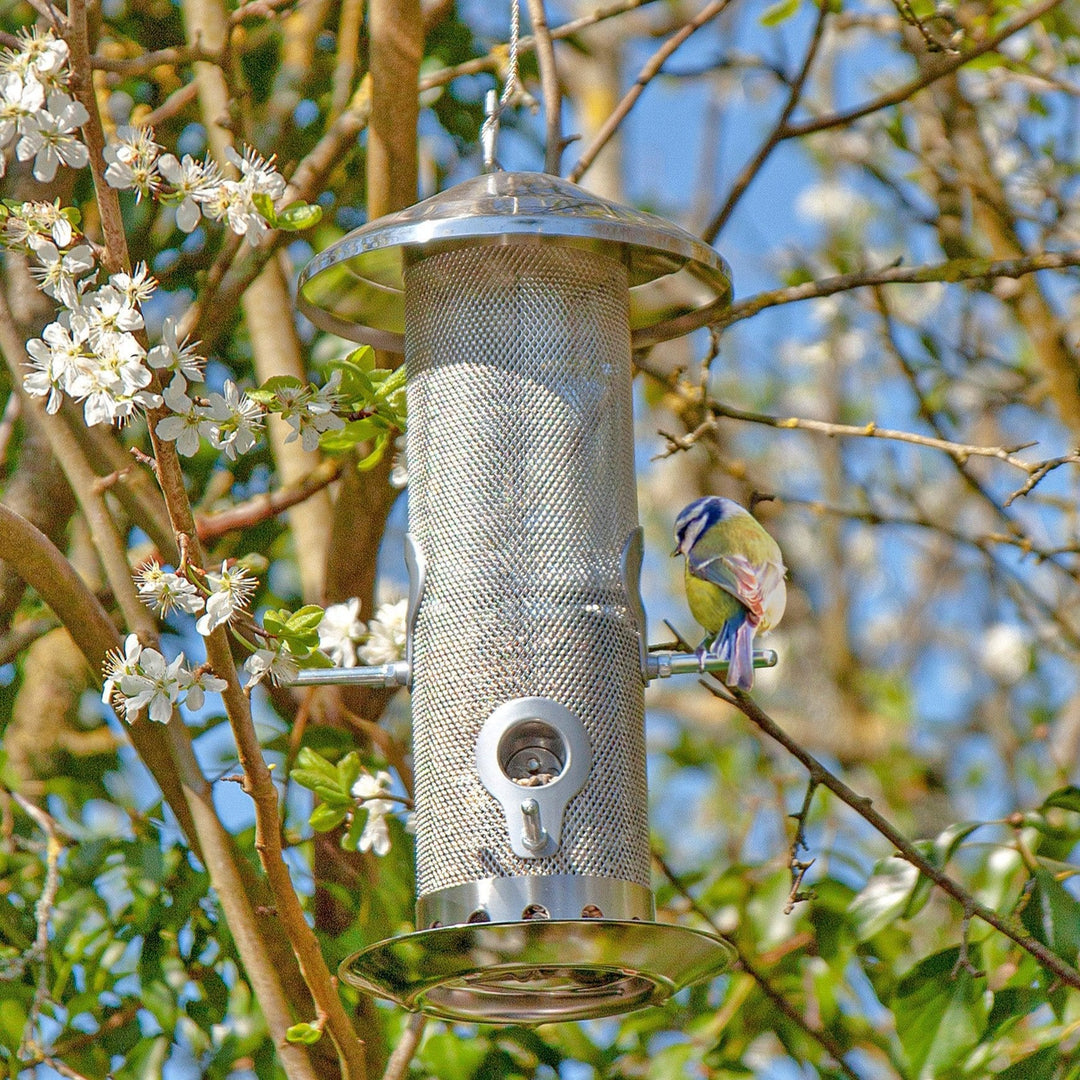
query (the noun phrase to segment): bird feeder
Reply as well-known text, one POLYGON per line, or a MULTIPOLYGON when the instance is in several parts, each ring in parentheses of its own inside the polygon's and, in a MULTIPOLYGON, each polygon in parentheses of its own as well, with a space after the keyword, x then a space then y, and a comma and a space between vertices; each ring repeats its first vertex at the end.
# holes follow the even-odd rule
MULTIPOLYGON (((355 230, 312 260, 299 279, 299 307, 317 326, 344 337, 404 353, 406 363, 409 594, 407 659, 378 667, 303 672, 301 681, 411 686, 417 882, 416 932, 370 946, 342 963, 344 980, 407 1007, 450 1019, 503 1023, 542 1022, 604 1016, 654 1003, 731 963, 731 948, 715 936, 655 920, 650 878, 643 692, 649 679, 702 670, 695 654, 649 652, 639 582, 643 546, 636 506, 630 351, 703 327, 731 301, 728 267, 709 246, 660 218, 599 199, 571 183, 543 174, 493 172, 355 230)), ((775 663, 774 654, 758 653, 757 666, 775 663)))

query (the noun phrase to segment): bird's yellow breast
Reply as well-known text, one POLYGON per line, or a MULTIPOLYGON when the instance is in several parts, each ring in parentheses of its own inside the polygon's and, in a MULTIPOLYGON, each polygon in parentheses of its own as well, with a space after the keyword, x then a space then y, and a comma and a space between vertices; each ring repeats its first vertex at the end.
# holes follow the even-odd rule
POLYGON ((693 575, 687 566, 684 572, 687 600, 691 613, 697 622, 709 633, 716 633, 730 617, 736 614, 743 606, 734 596, 717 586, 693 575))

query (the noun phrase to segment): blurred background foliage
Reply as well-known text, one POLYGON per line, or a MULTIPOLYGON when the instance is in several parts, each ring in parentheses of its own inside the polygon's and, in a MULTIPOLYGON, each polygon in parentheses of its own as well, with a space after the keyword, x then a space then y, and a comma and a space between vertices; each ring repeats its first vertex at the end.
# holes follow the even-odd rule
MULTIPOLYGON (((1080 307, 1075 266, 1025 274, 1033 257, 1078 252, 1079 5, 1021 0, 728 2, 673 54, 581 180, 599 194, 660 212, 713 241, 733 266, 738 318, 713 338, 705 332, 635 357, 640 506, 648 546, 644 584, 654 639, 694 634, 669 550, 672 519, 691 497, 716 492, 751 506, 781 544, 790 570, 788 614, 769 640, 781 663, 757 677, 756 700, 803 747, 865 797, 973 897, 1076 969, 1080 951, 1080 685, 1080 470, 1080 307), (889 271, 934 266, 919 283, 887 284, 889 271), (988 271, 992 260, 1030 260, 1013 275, 988 271)), ((649 762, 659 915, 730 935, 743 959, 736 970, 645 1013, 590 1023, 502 1029, 426 1025, 344 988, 375 1077, 403 1039, 416 1053, 396 1074, 445 1080, 729 1077, 1074 1080, 1080 1076, 1080 993, 930 883, 858 814, 820 786, 807 797, 807 770, 738 711, 690 680, 649 690, 649 762)), ((208 876, 114 718, 100 706, 93 674, 50 611, 7 572, 0 583, 0 1065, 9 1077, 274 1077, 283 1069, 208 876)), ((369 25, 362 0, 226 4, 229 116, 213 119, 294 174, 332 130, 354 124, 308 199, 324 209, 316 228, 279 237, 271 263, 288 285, 312 255, 365 220, 369 203, 369 25)), ((400 693, 256 690, 256 727, 281 793, 288 864, 331 969, 352 950, 412 927, 412 841, 396 817, 386 857, 347 850, 348 821, 312 828, 313 794, 288 774, 305 750, 335 764, 352 751, 407 792, 407 703, 400 693)), ((381 455, 339 447, 334 482, 280 516, 256 516, 207 538, 208 564, 252 553, 265 559, 258 610, 360 599, 363 618, 403 590, 404 464, 392 440, 381 455)), ((104 0, 93 8, 96 92, 106 126, 153 121, 158 142, 176 154, 206 152, 209 122, 192 91, 199 2, 104 0)), ((505 61, 509 5, 440 0, 425 5, 417 147, 418 194, 429 195, 478 172, 482 97, 505 61)), ((649 59, 705 6, 677 0, 606 5, 559 0, 546 6, 550 26, 584 20, 557 44, 568 174, 649 59)), ((199 326, 210 350, 209 385, 295 374, 321 382, 349 350, 282 306, 258 312, 231 293, 199 326), (257 320, 285 346, 267 350, 257 320)), ((113 602, 81 515, 11 381, 3 376, 3 500, 48 533, 110 609, 113 602)), ((162 285, 146 310, 150 333, 204 296, 230 239, 206 224, 185 235, 168 208, 120 195, 133 260, 145 260, 162 285)), ((281 443, 271 438, 234 463, 205 445, 185 466, 196 516, 208 517, 312 472, 320 458, 281 443)), ((186 719, 219 813, 256 878, 253 818, 225 717, 212 703, 186 719)), ((175 559, 152 485, 130 480, 107 491, 133 561, 175 559)), ((542 167, 543 119, 522 108, 504 120, 499 157, 508 169, 542 167)), ((146 447, 145 424, 79 436, 100 477, 129 467, 128 446, 146 447)), ((25 338, 52 316, 10 254, 3 282, 25 338)), ((46 195, 78 207, 91 238, 99 218, 89 174, 63 170, 46 195)), ((10 163, 5 198, 42 197, 23 166, 10 163)), ((27 2, 4 4, 0 28, 9 33, 40 18, 27 2)), ((166 652, 193 648, 190 628, 174 616, 163 625, 166 652)), ((341 1075, 327 1038, 310 1046, 320 1077, 341 1075)), ((524 52, 522 78, 541 97, 534 53, 524 52)))

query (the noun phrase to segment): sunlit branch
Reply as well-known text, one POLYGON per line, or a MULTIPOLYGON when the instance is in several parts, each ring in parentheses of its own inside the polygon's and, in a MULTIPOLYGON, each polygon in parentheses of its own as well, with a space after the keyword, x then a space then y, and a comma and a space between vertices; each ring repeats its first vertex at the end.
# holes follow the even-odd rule
POLYGON ((1043 0, 983 42, 967 51, 950 57, 932 70, 892 91, 852 109, 796 124, 788 125, 781 136, 783 140, 804 136, 815 132, 849 125, 856 120, 907 100, 923 89, 981 56, 993 51, 1007 39, 1047 14, 1061 4, 1064 0, 1043 0))
POLYGON ((324 461, 296 484, 268 493, 258 495, 247 501, 227 509, 204 515, 197 515, 195 521, 200 541, 206 542, 233 530, 251 527, 274 517, 293 507, 302 503, 326 487, 339 477, 345 463, 343 457, 324 461))
POLYGON ((702 679, 702 684, 714 695, 736 707, 766 735, 784 748, 806 768, 813 782, 828 789, 890 842, 900 856, 961 905, 963 911, 977 917, 1010 939, 1062 982, 1075 989, 1080 989, 1080 972, 1022 929, 981 903, 966 889, 931 861, 891 823, 874 808, 870 799, 855 792, 792 738, 743 691, 724 687, 710 679, 702 679))
POLYGON ((569 175, 569 179, 574 182, 579 181, 601 151, 618 129, 652 79, 658 75, 667 59, 694 33, 720 14, 728 5, 731 0, 713 0, 692 19, 685 24, 655 52, 641 69, 633 85, 606 120, 585 150, 569 175))
POLYGON ((729 944, 736 952, 739 964, 778 1010, 831 1056, 844 1076, 852 1080, 861 1080, 845 1061, 843 1049, 835 1038, 828 1032, 809 1023, 806 1019, 771 983, 762 971, 735 939, 724 933, 710 913, 703 908, 684 883, 659 853, 653 849, 652 854, 653 862, 671 885, 688 904, 692 910, 710 926, 714 932, 729 944))
POLYGON ((723 228, 740 199, 781 141, 791 116, 800 102, 807 78, 818 52, 831 5, 821 0, 812 34, 800 70, 791 84, 786 102, 772 131, 736 179, 724 204, 704 228, 702 235, 706 242, 712 243, 723 228))
POLYGON ((751 317, 766 309, 799 301, 825 297, 864 287, 895 284, 958 283, 983 279, 1018 278, 1044 270, 1061 270, 1080 266, 1080 251, 1067 252, 1046 252, 1018 258, 1001 260, 979 259, 953 259, 941 263, 912 266, 892 265, 874 270, 862 270, 763 292, 736 302, 718 316, 712 326, 718 330, 751 317))
POLYGON ((561 158, 565 145, 562 134, 562 94, 556 64, 551 34, 548 24, 543 0, 527 0, 534 36, 543 97, 546 129, 545 140, 545 172, 559 176, 561 169, 561 158))

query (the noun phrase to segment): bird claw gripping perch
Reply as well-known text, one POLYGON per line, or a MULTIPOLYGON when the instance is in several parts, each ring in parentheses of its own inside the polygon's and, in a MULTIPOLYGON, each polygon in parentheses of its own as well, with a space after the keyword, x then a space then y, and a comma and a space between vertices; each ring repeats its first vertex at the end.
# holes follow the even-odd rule
MULTIPOLYGON (((653 650, 648 646, 647 617, 640 591, 640 579, 644 548, 643 529, 639 527, 628 536, 622 551, 622 579, 628 606, 637 627, 643 679, 646 683, 675 675, 694 674, 727 674, 729 663, 727 659, 710 654, 705 641, 695 652, 679 652, 665 649, 653 650)), ((772 650, 755 650, 753 654, 754 669, 775 667, 778 661, 778 654, 772 650)))

